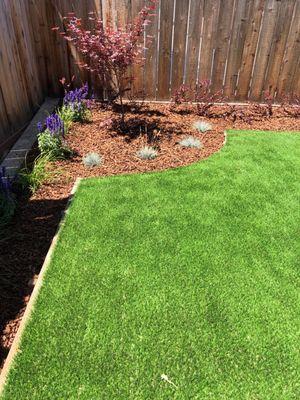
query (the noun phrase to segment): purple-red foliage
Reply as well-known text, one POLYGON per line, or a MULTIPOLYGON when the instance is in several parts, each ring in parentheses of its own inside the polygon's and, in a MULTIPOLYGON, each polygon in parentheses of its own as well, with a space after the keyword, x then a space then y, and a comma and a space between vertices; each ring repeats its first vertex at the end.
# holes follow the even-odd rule
POLYGON ((280 103, 283 110, 286 115, 291 117, 294 118, 300 118, 300 95, 299 95, 295 93, 291 93, 291 94, 283 96, 280 103))
POLYGON ((226 100, 221 90, 214 93, 210 91, 210 84, 211 84, 210 80, 204 80, 199 82, 195 90, 196 113, 200 116, 204 116, 209 117, 209 111, 212 106, 216 103, 222 103, 226 100))
POLYGON ((180 105, 187 102, 191 101, 191 88, 188 86, 184 84, 182 84, 178 89, 174 91, 171 101, 171 104, 180 105))
MULTIPOLYGON (((118 27, 114 29, 109 21, 105 26, 101 19, 96 17, 94 12, 89 13, 89 19, 94 21, 94 28, 88 30, 83 27, 81 18, 76 17, 73 13, 69 13, 67 17, 64 17, 65 25, 65 31, 60 34, 68 41, 72 43, 83 59, 78 64, 81 68, 85 69, 98 76, 104 87, 113 99, 120 98, 121 102, 125 92, 130 89, 129 85, 133 78, 128 75, 128 68, 134 64, 143 64, 143 53, 144 45, 143 40, 145 27, 151 22, 149 18, 152 16, 155 9, 157 0, 148 0, 146 5, 142 8, 134 22, 127 24, 124 28, 118 27)), ((59 30, 56 26, 53 30, 59 30)))

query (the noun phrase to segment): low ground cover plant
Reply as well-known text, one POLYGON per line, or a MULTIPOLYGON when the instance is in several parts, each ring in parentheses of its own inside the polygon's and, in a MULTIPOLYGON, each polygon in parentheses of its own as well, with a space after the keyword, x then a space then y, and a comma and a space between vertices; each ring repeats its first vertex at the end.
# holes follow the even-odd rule
POLYGON ((183 147, 190 148, 197 148, 199 149, 203 147, 203 146, 200 140, 199 139, 192 136, 188 136, 179 141, 179 145, 183 147))
POLYGON ((207 132, 208 131, 212 130, 212 125, 209 123, 205 121, 195 121, 194 125, 193 123, 193 128, 197 130, 198 132, 203 133, 207 132))
POLYGON ((90 167, 89 168, 98 166, 102 164, 102 158, 98 153, 93 152, 86 154, 83 158, 83 163, 86 167, 90 167))
POLYGON ((137 153, 137 155, 140 159, 147 160, 152 160, 156 158, 158 154, 157 150, 153 147, 149 146, 144 146, 144 147, 140 149, 137 153))

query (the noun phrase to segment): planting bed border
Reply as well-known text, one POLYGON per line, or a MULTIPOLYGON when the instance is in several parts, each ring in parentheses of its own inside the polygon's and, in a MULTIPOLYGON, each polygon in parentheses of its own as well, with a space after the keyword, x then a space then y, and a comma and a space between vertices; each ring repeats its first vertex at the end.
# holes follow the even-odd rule
POLYGON ((47 115, 52 113, 59 104, 61 98, 46 98, 44 102, 31 120, 28 126, 17 141, 13 146, 4 159, 0 165, 0 168, 5 167, 8 176, 13 177, 24 164, 27 155, 32 149, 37 140, 37 123, 42 120, 44 120, 47 115))
POLYGON ((64 211, 56 233, 53 238, 39 274, 33 290, 31 294, 30 299, 27 305, 19 327, 0 374, 0 397, 2 393, 5 386, 8 375, 14 361, 16 354, 18 353, 23 333, 29 321, 36 302, 38 296, 42 287, 44 277, 51 262, 53 253, 56 247, 60 234, 65 222, 66 215, 67 215, 73 198, 79 186, 80 182, 83 178, 77 178, 70 193, 69 199, 64 211))

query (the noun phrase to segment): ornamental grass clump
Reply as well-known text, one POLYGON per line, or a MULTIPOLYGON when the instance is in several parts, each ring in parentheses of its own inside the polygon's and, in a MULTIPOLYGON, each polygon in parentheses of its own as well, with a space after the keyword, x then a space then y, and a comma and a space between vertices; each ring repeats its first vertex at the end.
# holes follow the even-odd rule
POLYGON ((89 167, 90 168, 98 166, 102 164, 102 158, 98 153, 93 152, 86 154, 83 158, 83 163, 85 167, 89 167))
POLYGON ((46 119, 44 126, 40 121, 37 126, 39 132, 38 137, 38 146, 40 151, 42 155, 48 155, 52 160, 59 159, 64 159, 69 157, 73 152, 65 145, 64 140, 64 136, 65 130, 63 121, 58 114, 55 113, 50 115, 46 119))
POLYGON ((208 131, 212 130, 212 125, 209 123, 205 121, 199 121, 201 120, 197 121, 193 124, 193 128, 197 130, 199 132, 204 133, 208 131))
POLYGON ((192 136, 188 136, 188 137, 182 139, 179 143, 180 146, 187 148, 195 148, 199 149, 203 147, 203 146, 200 140, 192 136))
POLYGON ((156 158, 158 154, 154 147, 146 146, 142 147, 137 153, 137 155, 140 159, 147 160, 151 160, 156 158))
POLYGON ((40 186, 45 182, 51 180, 53 173, 48 169, 49 163, 54 159, 50 153, 48 154, 41 154, 35 159, 31 168, 26 166, 19 174, 19 180, 24 190, 25 189, 29 189, 31 193, 35 193, 40 186))

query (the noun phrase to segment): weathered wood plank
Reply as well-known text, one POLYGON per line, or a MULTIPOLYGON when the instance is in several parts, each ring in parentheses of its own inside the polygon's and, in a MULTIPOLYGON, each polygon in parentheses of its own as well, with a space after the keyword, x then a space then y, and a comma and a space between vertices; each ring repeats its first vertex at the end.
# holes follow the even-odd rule
POLYGON ((236 97, 239 100, 244 100, 248 98, 248 93, 252 75, 252 71, 259 37, 264 8, 265 0, 254 0, 251 7, 249 20, 247 26, 245 41, 242 56, 242 60, 238 78, 237 80, 236 97))
POLYGON ((146 97, 151 100, 155 99, 156 95, 157 69, 158 71, 158 54, 157 50, 158 46, 159 17, 159 7, 158 5, 152 17, 151 16, 152 23, 146 27, 146 46, 144 68, 144 84, 143 89, 146 97))
POLYGON ((252 74, 252 81, 251 86, 249 91, 249 95, 250 99, 254 100, 258 100, 262 99, 262 96, 266 71, 270 54, 273 36, 275 32, 276 24, 277 19, 280 8, 280 3, 276 0, 267 0, 265 5, 263 18, 262 19, 260 37, 258 42, 256 55, 255 58, 255 62, 252 74))
POLYGON ((174 32, 173 43, 173 47, 171 79, 171 87, 170 89, 172 94, 183 82, 185 65, 185 58, 187 34, 189 12, 190 8, 190 0, 176 0, 175 9, 174 32))
POLYGON ((298 83, 300 73, 297 69, 298 62, 300 50, 300 1, 297 1, 295 6, 291 23, 288 37, 286 45, 285 52, 278 82, 277 96, 280 97, 290 92, 294 92, 295 87, 293 84, 294 80, 294 76, 296 73, 296 87, 298 87, 298 83))
POLYGON ((203 28, 203 18, 204 0, 191 0, 190 7, 189 23, 188 32, 188 41, 186 59, 186 71, 185 84, 193 88, 195 88, 197 80, 197 72, 198 66, 199 54, 201 43, 201 31, 203 28))
POLYGON ((269 56, 267 72, 266 71, 264 86, 264 90, 269 92, 273 95, 276 93, 278 80, 288 37, 290 26, 287 22, 292 20, 294 8, 295 8, 297 0, 287 0, 281 3, 280 8, 277 19, 276 26, 271 46, 270 56, 269 56))
POLYGON ((218 91, 223 88, 223 84, 225 71, 226 67, 226 62, 228 55, 229 48, 231 35, 232 31, 233 15, 235 11, 236 0, 229 0, 225 2, 221 2, 220 6, 218 22, 216 26, 216 42, 214 58, 214 63, 212 73, 211 82, 211 90, 214 92, 218 91))
MULTIPOLYGON (((144 86, 144 80, 143 65, 142 63, 132 67, 129 72, 130 76, 134 79, 131 86, 132 87, 131 94, 133 96, 139 96, 143 90, 144 86)), ((146 1, 142 0, 132 0, 131 2, 131 19, 134 20, 138 17, 138 14, 143 7, 146 1)), ((142 46, 144 47, 144 35, 141 39, 142 46)), ((143 49, 141 55, 139 58, 143 57, 145 52, 143 49)), ((127 7, 130 7, 129 3, 127 7)), ((128 19, 127 24, 129 21, 128 19)))
POLYGON ((159 44, 158 67, 158 85, 157 90, 156 97, 160 99, 170 99, 170 84, 171 58, 172 27, 174 3, 175 0, 169 0, 167 1, 161 1, 160 6, 160 15, 159 38, 159 44))
POLYGON ((216 30, 219 12, 220 4, 220 0, 207 0, 204 4, 204 20, 202 38, 202 42, 203 42, 201 50, 199 66, 199 81, 207 79, 211 79, 211 76, 213 68, 215 48, 216 34, 216 30))
POLYGON ((229 50, 226 68, 226 72, 224 82, 224 95, 232 99, 235 97, 235 93, 239 72, 241 65, 242 57, 244 46, 246 34, 247 24, 249 20, 249 14, 251 9, 251 5, 254 0, 237 0, 235 6, 235 12, 234 16, 229 50))

